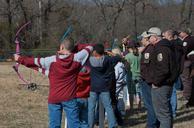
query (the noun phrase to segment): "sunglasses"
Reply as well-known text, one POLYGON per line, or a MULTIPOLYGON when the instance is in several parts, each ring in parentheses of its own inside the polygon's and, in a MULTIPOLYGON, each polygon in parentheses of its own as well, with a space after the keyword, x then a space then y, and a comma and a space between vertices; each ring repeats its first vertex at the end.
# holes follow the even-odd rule
POLYGON ((145 33, 149 35, 150 34, 154 34, 158 35, 155 33, 146 31, 148 32, 145 33))

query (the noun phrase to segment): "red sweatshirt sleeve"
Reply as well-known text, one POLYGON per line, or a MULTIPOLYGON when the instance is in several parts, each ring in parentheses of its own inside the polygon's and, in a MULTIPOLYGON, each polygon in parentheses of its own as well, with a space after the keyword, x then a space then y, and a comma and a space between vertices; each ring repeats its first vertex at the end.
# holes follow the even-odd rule
POLYGON ((34 67, 38 67, 34 62, 34 57, 20 56, 18 60, 18 64, 19 63, 25 66, 30 68, 34 67))

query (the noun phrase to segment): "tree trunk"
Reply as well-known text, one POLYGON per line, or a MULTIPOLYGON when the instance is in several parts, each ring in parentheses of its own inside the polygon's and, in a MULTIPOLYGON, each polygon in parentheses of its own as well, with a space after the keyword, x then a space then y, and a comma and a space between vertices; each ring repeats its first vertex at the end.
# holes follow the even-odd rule
POLYGON ((10 0, 6 0, 6 2, 8 6, 7 10, 8 9, 7 17, 8 21, 8 28, 9 42, 9 48, 13 48, 13 41, 12 36, 13 38, 12 27, 12 17, 11 8, 11 4, 10 0))
POLYGON ((189 3, 188 17, 186 25, 188 26, 186 27, 190 27, 191 22, 192 12, 193 0, 190 0, 189 3))
POLYGON ((137 10, 136 9, 137 5, 137 1, 134 1, 133 6, 133 10, 134 24, 134 30, 135 40, 137 40, 137 10))
POLYGON ((185 20, 184 16, 185 8, 187 0, 183 0, 182 2, 182 6, 180 12, 180 20, 179 27, 183 24, 185 23, 185 20))
POLYGON ((47 46, 48 42, 48 34, 46 33, 49 33, 49 24, 48 26, 49 20, 49 14, 51 11, 51 0, 48 0, 48 2, 44 11, 44 29, 43 34, 44 40, 43 47, 47 46))

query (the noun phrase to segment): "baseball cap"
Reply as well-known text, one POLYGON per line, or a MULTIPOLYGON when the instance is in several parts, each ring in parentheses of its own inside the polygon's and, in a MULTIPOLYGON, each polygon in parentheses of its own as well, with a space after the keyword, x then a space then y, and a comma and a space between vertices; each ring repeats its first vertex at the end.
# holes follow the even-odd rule
POLYGON ((147 31, 147 35, 148 37, 154 35, 161 36, 162 33, 160 28, 156 27, 152 27, 147 31))
POLYGON ((142 34, 137 37, 138 41, 140 41, 144 38, 148 38, 149 36, 147 33, 147 31, 144 31, 142 34))
POLYGON ((186 27, 181 27, 183 28, 179 28, 178 33, 181 34, 179 33, 184 32, 190 35, 192 34, 192 30, 190 28, 186 27))
POLYGON ((146 32, 148 31, 144 31, 139 37, 140 39, 149 37, 150 35, 146 32))

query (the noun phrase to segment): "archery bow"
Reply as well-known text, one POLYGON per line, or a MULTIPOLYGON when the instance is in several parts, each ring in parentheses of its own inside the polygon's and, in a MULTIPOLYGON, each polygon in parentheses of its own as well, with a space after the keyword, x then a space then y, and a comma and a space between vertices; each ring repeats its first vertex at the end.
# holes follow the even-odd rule
MULTIPOLYGON (((13 67, 13 68, 17 74, 20 80, 24 82, 27 87, 32 90, 34 90, 38 87, 35 86, 38 86, 34 83, 32 83, 29 81, 24 79, 24 77, 20 74, 18 69, 20 64, 18 63, 16 63, 13 67)), ((19 35, 23 29, 27 27, 31 22, 30 21, 26 23, 20 27, 16 33, 15 38, 16 49, 16 53, 14 54, 20 54, 20 42, 18 36, 19 38, 19 35)))
MULTIPOLYGON (((65 39, 73 30, 72 24, 68 23, 69 24, 67 29, 64 33, 61 39, 60 38, 60 42, 64 41, 65 39)), ((77 18, 77 20, 78 22, 85 13, 85 10, 84 13, 77 18)), ((73 18, 71 16, 68 20, 67 18, 67 22, 71 22, 69 21, 73 18)))
POLYGON ((64 40, 73 30, 72 26, 70 25, 64 33, 60 41, 60 42, 64 41, 64 40))
MULTIPOLYGON (((14 66, 13 64, 13 68, 17 74, 20 80, 24 82, 24 85, 27 85, 27 88, 32 90, 36 90, 37 89, 37 85, 36 83, 32 83, 31 81, 24 79, 24 78, 21 74, 18 69, 19 69, 20 64, 16 62, 16 63, 14 66)), ((21 51, 20 50, 20 42, 19 37, 18 39, 20 33, 21 33, 23 29, 27 27, 31 22, 30 21, 26 23, 20 27, 16 33, 15 38, 16 49, 16 53, 14 53, 19 55, 21 51)), ((60 41, 62 42, 69 34, 71 31, 72 33, 73 28, 72 30, 72 26, 69 26, 63 35, 60 41)))

